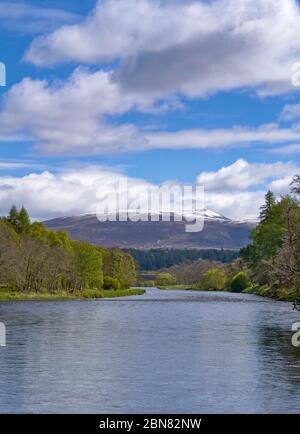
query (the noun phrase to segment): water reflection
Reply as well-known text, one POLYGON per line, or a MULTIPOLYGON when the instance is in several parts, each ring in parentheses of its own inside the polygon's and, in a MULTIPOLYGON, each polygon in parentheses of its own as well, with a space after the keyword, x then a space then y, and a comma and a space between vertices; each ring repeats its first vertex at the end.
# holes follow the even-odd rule
POLYGON ((299 412, 300 400, 299 375, 300 357, 291 345, 291 324, 299 319, 299 313, 292 310, 291 305, 246 295, 170 291, 166 292, 150 289, 145 296, 114 300, 42 303, 0 303, 0 320, 7 324, 7 347, 0 349, 0 412, 7 412, 172 412, 299 412))

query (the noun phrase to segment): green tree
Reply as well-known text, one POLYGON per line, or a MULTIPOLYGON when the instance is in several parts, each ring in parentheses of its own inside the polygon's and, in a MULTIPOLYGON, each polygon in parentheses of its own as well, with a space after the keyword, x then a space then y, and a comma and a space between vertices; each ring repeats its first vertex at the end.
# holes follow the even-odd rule
POLYGON ((15 205, 13 205, 10 210, 8 215, 7 220, 13 227, 18 234, 19 232, 19 213, 15 205))
POLYGON ((104 278, 103 287, 104 290, 119 290, 121 286, 119 280, 115 278, 109 276, 105 276, 104 278))
POLYGON ((176 283, 176 277, 173 275, 169 273, 165 272, 166 273, 161 273, 157 274, 156 279, 156 283, 158 286, 162 286, 175 285, 176 283))
POLYGON ((129 288, 135 284, 136 282, 137 277, 135 264, 134 260, 132 256, 128 254, 123 254, 122 259, 122 265, 124 278, 123 279, 123 287, 125 288, 129 288))
POLYGON ((19 233, 27 233, 30 227, 30 220, 29 215, 26 209, 22 206, 18 216, 18 221, 19 233))
POLYGON ((20 242, 19 238, 14 229, 6 220, 1 220, 0 223, 0 284, 2 285, 13 286, 13 282, 17 272, 18 264, 18 254, 20 242))
POLYGON ((241 250, 241 257, 254 276, 256 281, 261 284, 266 284, 270 283, 268 268, 268 261, 274 258, 282 244, 284 236, 288 230, 289 223, 292 211, 298 208, 297 202, 290 196, 288 195, 283 197, 269 209, 267 219, 259 223, 250 235, 251 243, 241 250))
POLYGON ((72 245, 73 245, 73 273, 75 277, 75 286, 82 290, 89 288, 101 289, 103 283, 102 260, 102 256, 99 250, 95 247, 87 243, 75 241, 72 245))
POLYGON ((220 291, 224 289, 226 281, 226 276, 223 270, 219 268, 211 268, 204 273, 201 280, 201 288, 207 290, 216 290, 220 291))
POLYGON ((266 222, 270 216, 272 210, 276 203, 276 200, 274 194, 270 190, 266 193, 265 198, 265 203, 260 209, 260 221, 262 222, 266 222))
POLYGON ((15 205, 13 205, 6 220, 12 225, 16 232, 20 234, 28 232, 28 231, 30 227, 30 219, 27 211, 22 205, 22 207, 19 213, 15 205))
POLYGON ((245 272, 241 271, 242 272, 237 273, 232 279, 230 287, 231 291, 234 292, 240 293, 241 292, 250 286, 251 282, 250 278, 249 277, 245 272))

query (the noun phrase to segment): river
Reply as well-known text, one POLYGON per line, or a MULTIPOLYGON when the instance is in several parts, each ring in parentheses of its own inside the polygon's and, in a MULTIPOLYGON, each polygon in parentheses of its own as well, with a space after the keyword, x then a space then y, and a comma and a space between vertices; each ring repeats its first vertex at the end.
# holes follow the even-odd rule
POLYGON ((46 413, 148 413, 188 413, 241 413, 300 412, 300 354, 291 344, 291 327, 293 322, 300 321, 300 312, 293 311, 291 304, 261 298, 253 295, 183 291, 161 291, 151 288, 142 296, 118 299, 90 301, 40 302, 16 302, 0 303, 0 321, 5 323, 7 330, 7 347, 0 347, 0 412, 46 413))

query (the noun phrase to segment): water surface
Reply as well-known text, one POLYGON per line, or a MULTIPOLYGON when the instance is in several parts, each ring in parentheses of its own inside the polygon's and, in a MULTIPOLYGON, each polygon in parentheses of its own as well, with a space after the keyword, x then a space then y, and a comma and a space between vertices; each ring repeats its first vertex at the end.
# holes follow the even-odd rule
POLYGON ((180 291, 160 291, 156 289, 147 289, 146 295, 119 299, 90 301, 40 302, 18 302, 0 303, 0 320, 7 326, 7 347, 0 347, 0 412, 120 413, 135 412, 173 413, 256 412, 300 412, 300 356, 291 344, 291 327, 293 322, 300 321, 300 313, 293 311, 291 304, 274 301, 250 295, 239 294, 180 291))

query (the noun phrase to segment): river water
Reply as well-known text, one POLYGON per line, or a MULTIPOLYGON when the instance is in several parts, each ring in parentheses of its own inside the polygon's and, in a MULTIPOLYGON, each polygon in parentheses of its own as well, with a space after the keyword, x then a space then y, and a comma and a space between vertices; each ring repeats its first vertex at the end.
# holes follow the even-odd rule
POLYGON ((291 327, 293 322, 300 321, 300 312, 293 311, 291 304, 264 299, 253 295, 181 291, 161 291, 148 288, 145 295, 119 299, 90 301, 40 302, 18 302, 0 303, 0 321, 5 323, 7 330, 7 347, 0 347, 0 412, 119 413, 133 412, 138 413, 179 413, 300 412, 300 354, 291 344, 291 327))

